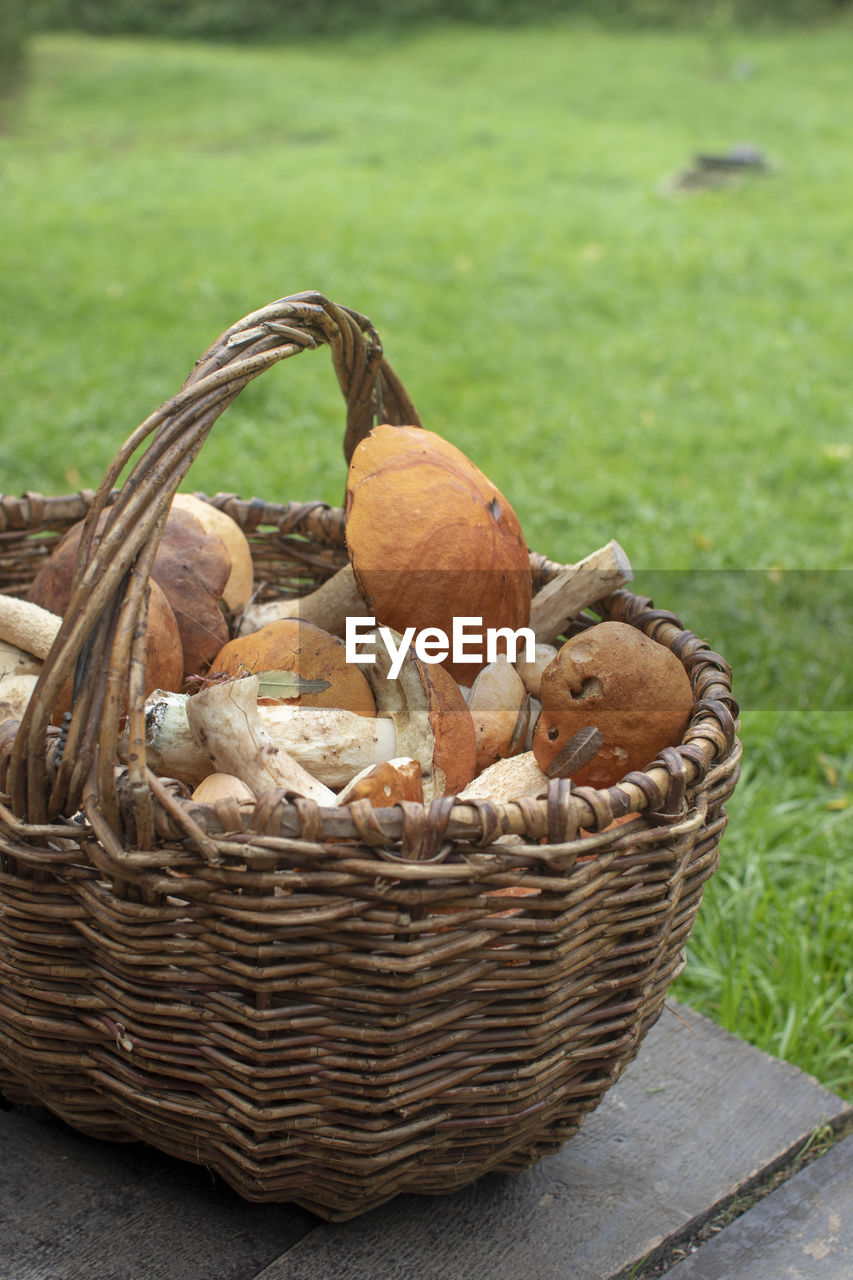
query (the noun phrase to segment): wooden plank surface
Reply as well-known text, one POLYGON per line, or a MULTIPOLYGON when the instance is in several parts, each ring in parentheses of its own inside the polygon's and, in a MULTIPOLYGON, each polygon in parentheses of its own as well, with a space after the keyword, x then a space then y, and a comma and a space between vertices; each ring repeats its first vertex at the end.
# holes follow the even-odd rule
POLYGON ((754 1280, 850 1280, 853 1275, 853 1135, 840 1141, 698 1249, 696 1253, 667 1272, 667 1280, 754 1280))
POLYGON ((320 1225, 259 1274, 258 1280, 465 1280, 608 1280, 693 1228, 741 1188, 803 1146, 812 1131, 828 1120, 839 1124, 851 1109, 811 1078, 749 1046, 683 1006, 670 1006, 649 1034, 640 1055, 564 1149, 521 1176, 488 1175, 473 1186, 441 1198, 404 1196, 349 1223, 320 1225))
POLYGON ((319 1219, 293 1206, 249 1205, 203 1168, 179 1162, 141 1144, 114 1144, 83 1137, 37 1107, 0 1111, 0 1280, 247 1280, 307 1232, 319 1219))
POLYGON ((331 1225, 289 1205, 248 1205, 204 1169, 178 1162, 141 1145, 114 1145, 81 1136, 39 1109, 15 1108, 0 1115, 0 1280, 306 1280, 468 1280, 606 1280, 709 1216, 716 1205, 802 1144, 824 1121, 841 1122, 851 1109, 804 1074, 753 1049, 682 1006, 670 1006, 650 1033, 639 1057, 565 1148, 519 1177, 491 1175, 454 1194, 435 1198, 404 1196, 347 1224, 331 1225))

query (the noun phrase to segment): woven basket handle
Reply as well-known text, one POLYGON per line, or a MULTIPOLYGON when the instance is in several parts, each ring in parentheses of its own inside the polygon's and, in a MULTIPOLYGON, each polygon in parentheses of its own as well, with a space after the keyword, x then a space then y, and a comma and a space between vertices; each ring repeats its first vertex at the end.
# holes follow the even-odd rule
POLYGON ((145 616, 149 578, 171 502, 217 418, 249 382, 275 364, 311 348, 328 345, 347 410, 344 452, 347 462, 357 444, 376 422, 422 425, 403 386, 384 357, 379 336, 367 317, 311 291, 286 297, 246 316, 221 335, 197 362, 181 390, 141 424, 125 442, 105 474, 85 520, 68 607, 17 736, 9 767, 8 788, 13 809, 22 820, 39 825, 93 804, 116 832, 120 823, 114 772, 125 706, 129 725, 129 769, 136 797, 134 844, 145 849, 153 834, 153 812, 144 761, 145 616), (74 680, 74 707, 58 741, 49 717, 67 679, 74 680), (119 489, 115 487, 126 468, 130 471, 119 489))

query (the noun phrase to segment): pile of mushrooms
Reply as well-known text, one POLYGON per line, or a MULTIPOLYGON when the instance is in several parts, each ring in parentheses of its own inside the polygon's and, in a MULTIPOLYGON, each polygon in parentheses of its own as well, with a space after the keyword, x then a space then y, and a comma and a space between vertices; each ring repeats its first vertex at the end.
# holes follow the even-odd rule
MULTIPOLYGON (((152 771, 181 783, 197 802, 251 803, 271 787, 333 807, 365 800, 379 808, 446 795, 500 801, 544 792, 550 778, 563 775, 601 787, 648 763, 665 746, 680 741, 694 702, 688 677, 670 651, 623 623, 593 623, 564 643, 560 638, 572 618, 633 576, 625 553, 615 540, 563 571, 533 596, 529 553, 517 516, 503 494, 461 451, 427 429, 376 426, 354 450, 347 481, 345 512, 348 564, 305 598, 256 601, 250 544, 236 522, 211 504, 182 493, 173 502, 151 576, 147 621, 146 756, 152 771), (535 655, 522 647, 462 661, 436 657, 409 637, 450 630, 456 617, 475 617, 494 632, 529 630, 535 637, 535 655), (362 620, 356 661, 344 643, 348 618, 362 620)), ((81 526, 74 526, 45 561, 25 600, 0 596, 0 722, 20 719, 67 604, 81 526)), ((68 689, 53 710, 57 724, 69 707, 68 689)))

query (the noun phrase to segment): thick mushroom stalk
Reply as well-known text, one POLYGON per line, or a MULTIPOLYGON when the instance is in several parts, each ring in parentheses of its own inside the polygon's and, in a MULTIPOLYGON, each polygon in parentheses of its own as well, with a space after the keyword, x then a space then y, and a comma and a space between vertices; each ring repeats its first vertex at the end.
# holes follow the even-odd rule
POLYGON ((272 622, 287 619, 295 619, 311 623, 336 636, 344 636, 347 617, 365 617, 368 612, 357 586, 351 565, 347 564, 310 593, 302 597, 292 597, 248 605, 240 619, 238 635, 243 636, 257 631, 272 622))
POLYGON ((6 595, 0 595, 0 639, 41 660, 46 658, 59 631, 62 619, 59 615, 35 603, 6 595))
MULTIPOLYGON (((261 677, 249 676, 217 684, 192 696, 159 691, 146 702, 146 746, 149 762, 156 773, 177 778, 194 787, 213 770, 240 775, 236 769, 223 769, 218 762, 228 746, 223 740, 234 731, 232 716, 220 723, 207 710, 213 689, 226 691, 221 697, 248 701, 245 682, 253 680, 256 705, 252 709, 251 723, 300 767, 327 788, 340 788, 365 769, 397 755, 397 731, 391 717, 370 718, 339 708, 293 705, 281 703, 256 703, 261 677), (206 722, 204 740, 196 724, 203 713, 206 722), (211 756, 211 747, 220 744, 217 756, 211 756)), ((245 737, 245 722, 239 729, 245 737)))
POLYGON ((258 714, 258 676, 249 676, 229 682, 213 685, 188 699, 186 706, 187 719, 200 747, 208 754, 216 771, 237 776, 257 795, 272 789, 282 789, 316 801, 319 805, 332 806, 337 803, 334 792, 314 777, 294 759, 273 736, 258 714))
POLYGON ((576 564, 564 566, 553 579, 539 590, 533 598, 530 613, 530 625, 539 643, 551 643, 564 632, 570 621, 585 608, 632 580, 633 574, 627 555, 618 542, 612 540, 604 546, 594 551, 576 564))

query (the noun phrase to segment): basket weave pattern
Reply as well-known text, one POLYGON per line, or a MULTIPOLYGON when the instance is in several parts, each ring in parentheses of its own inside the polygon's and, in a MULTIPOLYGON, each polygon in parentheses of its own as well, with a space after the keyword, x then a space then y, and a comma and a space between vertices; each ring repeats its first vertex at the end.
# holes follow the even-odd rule
MULTIPOLYGON (((0 500, 0 590, 22 594, 56 539, 73 521, 112 512, 100 542, 84 534, 70 606, 15 743, 0 742, 0 1089, 14 1102, 42 1102, 81 1131, 111 1140, 139 1139, 215 1170, 249 1200, 293 1201, 327 1218, 345 1220, 402 1192, 447 1193, 490 1171, 518 1172, 562 1145, 635 1055, 682 962, 706 881, 713 873, 740 757, 729 666, 673 615, 626 591, 615 592, 575 625, 615 617, 674 649, 693 681, 695 710, 682 744, 604 792, 552 780, 546 798, 499 803, 442 798, 427 806, 325 808, 273 791, 249 806, 195 804, 180 784, 154 777, 145 765, 139 629, 148 574, 170 502, 217 416, 252 378, 289 355, 327 344, 347 405, 346 457, 374 421, 419 422, 367 319, 314 294, 284 299, 234 325, 203 357, 182 389, 130 437, 96 493, 0 500), (71 674, 78 688, 70 724, 61 735, 48 723, 57 690, 71 674), (121 488, 115 482, 136 449, 151 438, 121 488)), ((319 503, 274 504, 222 494, 213 499, 247 531, 264 597, 308 592, 345 561, 343 512, 319 503)), ((561 567, 531 554, 535 591, 561 567)))

